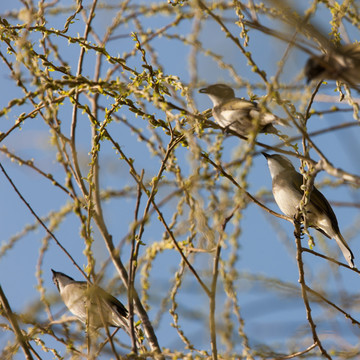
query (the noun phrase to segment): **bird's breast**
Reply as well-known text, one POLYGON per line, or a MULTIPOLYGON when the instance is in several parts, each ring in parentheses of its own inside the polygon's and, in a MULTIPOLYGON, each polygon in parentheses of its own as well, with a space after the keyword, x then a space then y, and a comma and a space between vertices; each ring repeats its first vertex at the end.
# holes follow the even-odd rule
POLYGON ((61 296, 65 304, 71 312, 81 320, 81 321, 85 321, 86 317, 86 313, 85 302, 86 301, 85 290, 82 286, 78 286, 74 284, 70 284, 65 286, 61 294, 61 296))
POLYGON ((298 190, 294 189, 290 186, 279 186, 273 185, 273 191, 274 197, 277 204, 281 211, 286 215, 292 218, 295 214, 302 197, 300 192, 298 190))

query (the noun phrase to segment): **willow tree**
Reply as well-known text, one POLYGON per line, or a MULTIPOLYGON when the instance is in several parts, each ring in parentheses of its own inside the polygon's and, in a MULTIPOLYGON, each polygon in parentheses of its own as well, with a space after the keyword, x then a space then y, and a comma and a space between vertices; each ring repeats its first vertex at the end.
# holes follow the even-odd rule
POLYGON ((222 359, 355 358, 359 357, 357 307, 358 270, 347 267, 335 243, 310 229, 302 216, 314 182, 331 202, 343 233, 358 262, 358 157, 358 88, 334 81, 306 83, 303 70, 308 57, 337 50, 339 45, 354 42, 360 26, 359 8, 355 1, 334 2, 246 1, 62 1, 21 1, 14 4, 1 4, 1 158, 1 225, 0 272, 1 358, 17 358, 22 350, 27 358, 121 358, 128 357, 222 359), (132 330, 130 335, 110 328, 94 331, 74 318, 62 302, 51 279, 51 267, 81 281, 98 284, 127 305, 132 330), (201 87, 222 82, 234 88, 237 96, 258 102, 259 111, 271 111, 289 124, 276 134, 258 134, 255 126, 246 139, 214 123, 209 98, 197 92, 201 87), (304 195, 296 220, 282 215, 273 201, 269 171, 260 151, 286 154, 304 176, 304 195), (139 348, 134 340, 136 336, 143 342, 139 348))

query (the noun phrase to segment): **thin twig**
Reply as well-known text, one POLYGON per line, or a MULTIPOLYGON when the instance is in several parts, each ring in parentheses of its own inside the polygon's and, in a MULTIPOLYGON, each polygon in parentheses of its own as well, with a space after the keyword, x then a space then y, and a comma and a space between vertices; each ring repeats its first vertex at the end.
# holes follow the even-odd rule
POLYGON ((271 358, 267 359, 270 360, 283 360, 292 359, 305 354, 309 352, 316 347, 318 346, 316 345, 318 344, 314 343, 306 349, 302 351, 301 351, 288 355, 271 358))
POLYGON ((329 305, 335 309, 339 312, 343 314, 347 319, 351 320, 352 324, 354 325, 356 324, 359 328, 360 326, 360 322, 358 321, 354 318, 348 313, 346 312, 334 303, 327 299, 322 295, 318 292, 312 289, 306 285, 306 290, 312 294, 313 295, 321 299, 321 300, 329 305))
POLYGON ((291 222, 294 222, 291 218, 281 214, 275 212, 267 207, 259 201, 253 196, 239 185, 233 177, 225 171, 221 165, 217 164, 213 161, 205 154, 203 152, 202 157, 207 161, 225 177, 231 181, 234 185, 242 191, 243 191, 246 196, 253 202, 260 207, 269 213, 275 216, 291 222))
MULTIPOLYGON (((136 238, 136 229, 134 225, 131 242, 130 262, 129 267, 129 272, 128 295, 129 317, 130 331, 132 342, 132 349, 134 353, 137 353, 136 341, 135 337, 134 318, 134 308, 133 297, 134 289, 135 277, 137 266, 138 257, 141 240, 136 238)), ((142 194, 142 189, 140 184, 138 182, 137 187, 137 197, 134 216, 134 223, 136 224, 138 220, 138 216, 142 194)), ((143 182, 144 173, 143 169, 140 176, 140 181, 143 182)))
POLYGON ((346 268, 359 274, 360 274, 360 270, 354 267, 355 268, 352 268, 346 263, 341 262, 337 260, 322 254, 310 249, 306 248, 303 247, 302 250, 303 252, 307 252, 327 260, 328 261, 332 262, 338 265, 346 268))
POLYGON ((225 232, 226 226, 240 206, 238 204, 231 213, 230 215, 225 218, 222 224, 220 236, 216 247, 213 262, 213 276, 210 290, 209 301, 209 322, 211 342, 212 356, 212 360, 217 360, 218 356, 217 355, 217 350, 216 327, 215 315, 216 297, 217 282, 219 271, 218 267, 219 267, 220 256, 223 239, 225 232))
POLYGON ((1 163, 0 164, 0 168, 11 185, 17 194, 36 219, 49 235, 69 258, 78 270, 83 274, 85 278, 87 278, 86 274, 84 272, 67 250, 66 250, 55 236, 44 223, 41 219, 36 213, 30 205, 25 199, 20 192, 9 176, 1 163))
POLYGON ((11 309, 11 308, 3 291, 1 285, 0 286, 0 299, 2 306, 3 309, 7 318, 11 325, 16 336, 18 342, 21 347, 22 348, 25 355, 26 359, 30 360, 34 360, 30 352, 29 347, 25 338, 23 335, 16 318, 11 309))
POLYGON ((249 65, 253 67, 253 71, 257 73, 266 84, 268 84, 268 80, 267 80, 265 72, 260 70, 256 65, 250 53, 246 51, 242 45, 241 45, 238 37, 234 36, 226 26, 219 16, 218 16, 206 6, 204 2, 200 0, 196 0, 200 8, 208 13, 221 27, 221 29, 225 32, 226 36, 230 38, 233 41, 237 48, 239 48, 242 53, 247 59, 249 63, 249 65))
MULTIPOLYGON (((72 155, 75 171, 75 178, 77 182, 79 187, 83 193, 86 193, 86 188, 82 177, 76 149, 76 133, 77 119, 78 107, 77 105, 79 96, 79 92, 76 88, 74 99, 75 103, 73 107, 71 127, 70 143, 70 147, 72 155)), ((97 0, 93 0, 93 1, 85 28, 83 37, 85 42, 87 38, 91 29, 91 23, 94 18, 94 14, 97 3, 97 0)), ((86 51, 85 47, 81 47, 78 61, 78 65, 76 75, 77 78, 81 75, 84 58, 86 51)))
POLYGON ((296 246, 297 250, 296 257, 298 266, 299 274, 299 281, 301 288, 301 292, 303 301, 305 306, 307 319, 311 329, 314 342, 319 348, 323 356, 330 360, 332 360, 330 356, 326 351, 321 342, 319 338, 316 330, 316 326, 312 317, 310 304, 307 293, 307 286, 305 280, 304 266, 302 258, 301 233, 301 224, 299 220, 301 215, 301 211, 298 211, 295 217, 294 226, 294 233, 296 246))

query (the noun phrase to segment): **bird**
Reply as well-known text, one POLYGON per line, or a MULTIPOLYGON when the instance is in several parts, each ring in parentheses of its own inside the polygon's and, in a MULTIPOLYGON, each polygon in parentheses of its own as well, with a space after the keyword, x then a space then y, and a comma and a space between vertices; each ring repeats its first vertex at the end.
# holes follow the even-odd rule
MULTIPOLYGON (((284 156, 278 154, 270 155, 263 152, 268 164, 269 169, 272 180, 272 191, 276 202, 282 212, 289 217, 294 217, 303 195, 301 187, 303 184, 303 176, 295 170, 295 168, 289 159, 284 156)), ((334 212, 324 195, 314 186, 313 187, 310 196, 309 202, 306 207, 306 215, 308 226, 314 228, 322 233, 327 237, 335 240, 348 264, 352 269, 354 266, 354 256, 352 252, 340 232, 338 222, 334 212)))
POLYGON ((122 303, 117 299, 100 287, 83 281, 76 281, 72 278, 64 273, 55 271, 51 269, 53 275, 52 280, 57 287, 61 297, 66 306, 72 314, 76 316, 83 323, 89 323, 90 327, 97 329, 104 326, 117 327, 122 327, 129 335, 128 311, 122 303))
POLYGON ((288 125, 283 120, 270 113, 261 111, 257 103, 252 101, 236 98, 233 89, 227 85, 223 84, 214 84, 199 90, 200 93, 207 94, 213 103, 212 113, 216 123, 226 130, 229 129, 246 138, 252 132, 257 130, 261 133, 267 133, 278 134, 278 130, 272 125, 275 123, 283 125, 288 125))
POLYGON ((338 48, 331 47, 326 50, 325 54, 311 56, 307 61, 304 72, 308 84, 313 80, 337 80, 352 86, 360 84, 360 43, 354 43, 336 47, 338 48))

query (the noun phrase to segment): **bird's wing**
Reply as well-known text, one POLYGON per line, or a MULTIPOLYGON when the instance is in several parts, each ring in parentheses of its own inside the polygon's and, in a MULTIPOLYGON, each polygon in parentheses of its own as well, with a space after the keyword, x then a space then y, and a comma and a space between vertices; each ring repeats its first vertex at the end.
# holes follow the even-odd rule
MULTIPOLYGON (((326 215, 330 218, 332 222, 335 221, 337 222, 336 217, 329 203, 323 194, 314 186, 313 187, 312 192, 310 198, 312 205, 321 213, 326 215)), ((303 184, 303 179, 302 175, 298 173, 299 176, 290 177, 294 186, 303 196, 303 190, 302 192, 301 187, 303 184)))
POLYGON ((257 103, 249 101, 244 99, 235 98, 230 100, 229 100, 221 104, 221 111, 243 111, 248 113, 252 110, 257 109, 257 103))
MULTIPOLYGON (((235 98, 226 102, 221 105, 221 111, 229 113, 233 112, 238 112, 242 113, 242 116, 246 116, 252 119, 259 119, 260 126, 265 126, 271 124, 275 122, 283 126, 289 126, 288 122, 276 116, 264 109, 264 111, 260 111, 257 103, 252 101, 247 100, 243 99, 235 98)), ((277 133, 277 129, 269 127, 268 130, 272 130, 265 132, 277 133)))
POLYGON ((340 233, 339 229, 337 219, 335 214, 328 201, 322 193, 314 186, 311 195, 311 202, 316 208, 319 212, 325 215, 330 219, 332 226, 336 233, 340 233))
POLYGON ((293 170, 289 171, 285 171, 283 175, 279 175, 276 177, 276 181, 273 182, 280 188, 284 188, 288 191, 295 192, 295 191, 299 193, 299 197, 300 199, 303 194, 303 190, 302 192, 301 187, 303 183, 303 178, 301 174, 297 172, 296 171, 296 176, 293 171, 293 170))
MULTIPOLYGON (((311 211, 311 206, 315 208, 318 213, 327 216, 330 220, 333 228, 335 232, 339 233, 339 229, 337 220, 334 212, 329 203, 323 194, 314 186, 313 187, 310 197, 310 206, 307 207, 307 211, 310 215, 311 211)), ((303 191, 300 189, 303 184, 303 178, 301 174, 298 175, 300 176, 292 177, 292 181, 294 186, 300 192, 302 197, 303 191)), ((316 224, 312 224, 312 227, 315 227, 318 231, 322 232, 325 236, 330 237, 323 229, 317 227, 316 224)))
POLYGON ((351 43, 353 44, 349 44, 342 46, 343 47, 339 48, 339 52, 345 56, 347 56, 357 60, 360 60, 360 43, 351 43))
POLYGON ((116 298, 110 294, 100 287, 96 286, 93 287, 95 287, 95 291, 97 295, 100 298, 105 300, 110 305, 112 309, 118 313, 118 315, 126 318, 128 315, 128 311, 122 303, 116 298))

